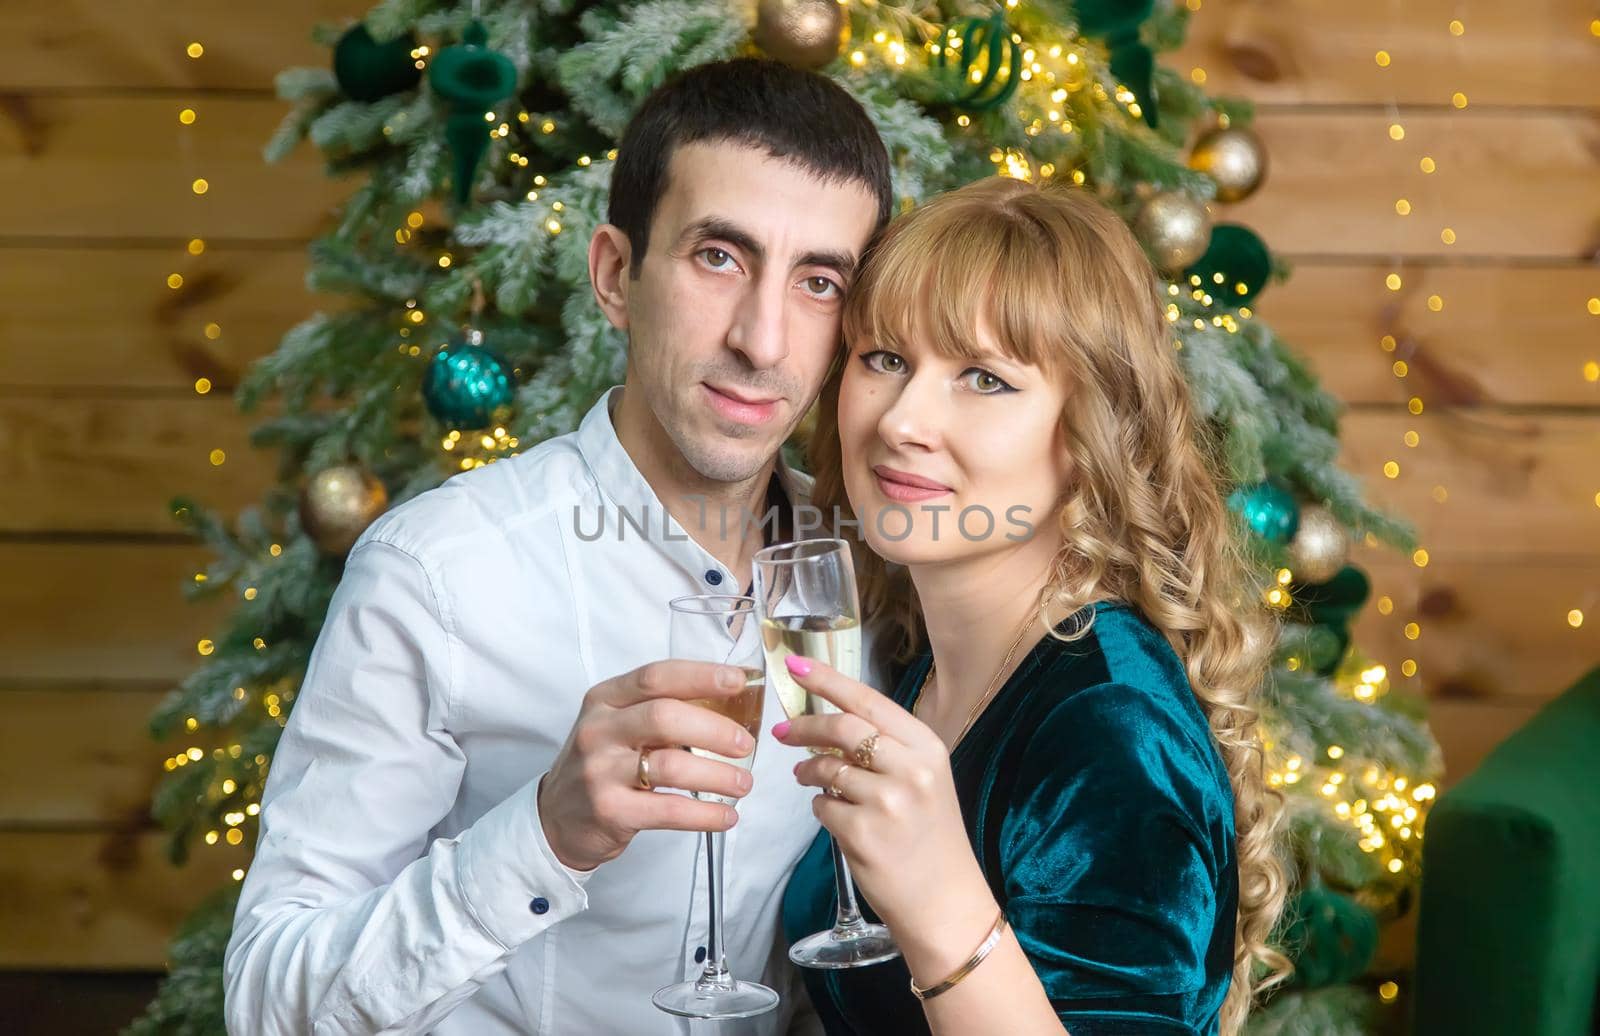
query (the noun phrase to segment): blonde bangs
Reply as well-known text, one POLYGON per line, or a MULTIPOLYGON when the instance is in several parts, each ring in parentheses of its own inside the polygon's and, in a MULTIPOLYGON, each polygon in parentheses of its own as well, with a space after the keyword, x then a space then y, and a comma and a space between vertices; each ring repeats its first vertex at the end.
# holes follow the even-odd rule
MULTIPOLYGON (((1010 207, 998 208, 984 195, 946 195, 931 202, 892 225, 871 250, 862 275, 850 293, 843 320, 844 340, 853 348, 864 342, 894 350, 913 340, 950 359, 977 363, 983 356, 977 329, 987 327, 1006 358, 1052 373, 1064 357, 1061 338, 1073 335, 1061 302, 1062 263, 1052 246, 1052 239, 1024 213, 1010 207)), ((995 178, 1002 191, 1010 181, 995 178)))

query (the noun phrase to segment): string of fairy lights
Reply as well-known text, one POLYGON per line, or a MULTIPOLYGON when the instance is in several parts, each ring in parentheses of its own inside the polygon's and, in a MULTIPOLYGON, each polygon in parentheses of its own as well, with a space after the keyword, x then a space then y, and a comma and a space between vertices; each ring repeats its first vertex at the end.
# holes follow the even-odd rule
MULTIPOLYGON (((179 125, 178 147, 189 180, 188 189, 197 202, 206 198, 211 188, 210 181, 196 170, 194 138, 201 117, 197 107, 185 104, 176 112, 179 125)), ((225 835, 221 830, 208 831, 205 837, 207 844, 225 843, 239 847, 245 839, 239 827, 245 817, 259 814, 259 803, 249 803, 243 811, 227 813, 224 818, 225 835)), ((206 759, 206 749, 193 745, 164 760, 163 767, 169 772, 206 759)), ((186 262, 191 262, 206 253, 206 241, 198 234, 187 240, 185 247, 186 262)), ((214 759, 240 758, 244 752, 240 744, 212 749, 214 759)), ((180 270, 174 270, 165 277, 166 288, 174 292, 182 291, 187 281, 180 270)), ((201 61, 205 55, 205 47, 201 41, 191 41, 183 49, 189 61, 201 61)), ((207 453, 209 464, 220 468, 227 460, 226 450, 214 446, 207 453)), ((193 391, 200 396, 208 395, 214 386, 210 378, 200 376, 193 382, 193 391)), ((201 331, 208 341, 221 339, 221 325, 210 320, 201 331)), ((208 656, 216 649, 213 640, 201 639, 195 648, 200 656, 208 656)), ((235 781, 229 777, 217 789, 224 796, 232 796, 238 789, 235 781)), ((199 718, 191 716, 185 720, 186 731, 193 733, 199 729, 199 718)), ((207 581, 205 572, 195 572, 192 579, 199 584, 207 581)), ((241 867, 231 873, 235 881, 242 880, 244 872, 241 867)), ((267 757, 258 754, 254 761, 264 769, 267 757)), ((245 591, 245 599, 253 600, 256 594, 253 587, 245 591)), ((243 687, 236 689, 236 696, 242 698, 245 693, 243 687)), ((258 648, 265 645, 257 638, 258 648)), ((282 549, 274 545, 277 554, 282 549)))
MULTIPOLYGON (((194 157, 193 134, 198 132, 199 113, 194 106, 186 105, 178 111, 177 118, 181 128, 179 132, 179 149, 193 174, 194 157)), ((197 201, 208 196, 211 185, 208 179, 194 174, 189 180, 189 190, 197 201)), ((185 250, 189 262, 205 254, 206 243, 203 237, 197 235, 188 239, 185 250)), ((192 61, 200 61, 206 55, 202 42, 192 40, 184 49, 185 56, 192 61)), ((186 283, 182 272, 174 270, 166 276, 167 287, 174 292, 181 291, 186 283)), ((200 375, 193 383, 194 393, 204 396, 210 393, 214 386, 209 378, 200 375)), ((203 335, 209 341, 219 340, 223 330, 215 321, 204 324, 203 335)), ((220 466, 226 462, 226 452, 219 447, 207 451, 210 465, 220 466)))
MULTIPOLYGON (((1409 377, 1413 346, 1409 340, 1403 343, 1392 333, 1384 333, 1379 340, 1379 348, 1393 356, 1390 367, 1393 377, 1402 382, 1409 377)), ((1440 193, 1431 179, 1438 170, 1438 162, 1430 153, 1421 153, 1417 160, 1418 174, 1425 179, 1417 188, 1425 198, 1423 210, 1433 207, 1440 193)), ((1408 136, 1400 111, 1396 91, 1389 89, 1385 100, 1388 139, 1395 145, 1403 144, 1408 136)), ((1403 259, 1396 254, 1384 279, 1384 286, 1391 293, 1402 292, 1407 271, 1403 259)), ((1398 220, 1408 221, 1417 210, 1404 189, 1393 203, 1393 213, 1398 220)), ((1395 59, 1388 49, 1378 49, 1373 61, 1384 76, 1391 73, 1395 59)), ((1406 641, 1417 642, 1422 636, 1422 625, 1414 617, 1402 624, 1401 633, 1406 641)), ((1392 455, 1382 463, 1381 469, 1385 479, 1398 480, 1402 473, 1402 463, 1392 455)), ((1407 412, 1416 418, 1422 416, 1427 407, 1419 392, 1409 393, 1407 412)), ((1380 615, 1388 617, 1396 613, 1394 598, 1388 593, 1378 595, 1376 606, 1380 615)), ((1399 671, 1408 679, 1419 678, 1420 666, 1414 657, 1405 657, 1399 671)), ((1418 545, 1411 554, 1412 565, 1425 569, 1431 560, 1426 546, 1418 545)), ((1420 432, 1413 426, 1403 432, 1402 442, 1405 449, 1417 449, 1421 443, 1420 432)), ((1465 34, 1465 25, 1459 16, 1450 20, 1446 28, 1450 35, 1458 39, 1465 34)), ((1453 227, 1444 224, 1440 231, 1441 242, 1448 247, 1457 244, 1457 234, 1453 227)), ((1430 313, 1442 313, 1445 302, 1441 294, 1428 295, 1426 306, 1430 313)), ((1449 500, 1448 488, 1436 483, 1431 490, 1432 499, 1441 506, 1449 500)), ((1464 110, 1468 103, 1467 94, 1455 90, 1450 101, 1456 110, 1464 110)), ((1396 3, 1390 0, 1390 22, 1398 24, 1400 12, 1396 3)))
MULTIPOLYGON (((1284 790, 1305 783, 1315 788, 1331 814, 1354 829, 1360 851, 1376 856, 1382 869, 1393 876, 1416 872, 1420 864, 1420 844, 1428 807, 1438 794, 1435 784, 1352 758, 1342 744, 1325 745, 1319 758, 1308 758, 1297 753, 1283 754, 1268 744, 1268 785, 1284 790)), ((1227 286, 1217 274, 1210 285, 1192 274, 1186 283, 1168 283, 1167 320, 1175 326, 1184 316, 1178 300, 1184 295, 1209 311, 1214 305, 1223 311, 1210 315, 1210 325, 1235 334, 1253 315, 1248 305, 1234 309, 1227 300, 1227 286)), ((1352 655, 1334 674, 1334 684, 1357 701, 1369 704, 1381 699, 1391 689, 1387 666, 1352 655)), ((1275 583, 1266 589, 1265 602, 1280 612, 1292 606, 1294 574, 1288 567, 1277 569, 1275 583)), ((1379 999, 1390 1003, 1399 997, 1399 984, 1387 980, 1378 986, 1379 999)), ((1397 142, 1405 137, 1396 105, 1391 101, 1390 137, 1397 142)), ((1402 281, 1398 258, 1385 282, 1390 291, 1399 291, 1402 281)), ((1190 82, 1203 86, 1210 77, 1204 68, 1196 65, 1189 70, 1190 82)), ((1410 200, 1401 197, 1393 206, 1397 216, 1404 219, 1414 210, 1410 200)), ((1417 448, 1421 438, 1415 429, 1407 429, 1402 439, 1408 448, 1417 448)), ((1402 630, 1408 641, 1421 637, 1420 625, 1412 620, 1402 630)), ((1419 417, 1424 409, 1422 398, 1413 395, 1408 402, 1408 412, 1419 417)), ((1400 671, 1409 678, 1419 671, 1415 659, 1405 658, 1400 671)), ((1381 615, 1393 613, 1394 601, 1386 595, 1377 601, 1381 615)), ((1424 568, 1428 562, 1427 551, 1420 547, 1412 556, 1413 565, 1424 568)), ((1420 168, 1425 175, 1434 172, 1436 160, 1424 155, 1420 168)), ((1392 478, 1399 474, 1397 461, 1385 463, 1385 474, 1392 478)), ((1387 68, 1392 59, 1386 51, 1377 53, 1379 68, 1387 68)), ((1429 300, 1430 311, 1440 312, 1444 301, 1436 296, 1429 300)), ((1285 664, 1293 672, 1303 667, 1300 659, 1291 656, 1285 664)), ((1190 11, 1200 11, 1203 0, 1185 0, 1190 11)), ((1396 344, 1393 336, 1384 336, 1385 350, 1393 352, 1396 344)), ((1195 330, 1204 330, 1206 319, 1193 316, 1195 330)), ((1446 243, 1454 242, 1454 231, 1446 227, 1446 243)), ((1394 375, 1403 379, 1407 370, 1397 365, 1394 375)), ((1244 284, 1233 288, 1244 295, 1244 284)))

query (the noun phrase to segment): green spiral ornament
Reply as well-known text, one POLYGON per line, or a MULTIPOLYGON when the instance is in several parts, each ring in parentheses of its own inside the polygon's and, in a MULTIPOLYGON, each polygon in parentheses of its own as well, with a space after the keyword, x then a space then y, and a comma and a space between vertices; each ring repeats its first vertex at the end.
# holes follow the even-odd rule
POLYGON ((936 56, 936 66, 947 72, 959 71, 961 85, 952 87, 953 95, 947 103, 972 112, 991 111, 1007 102, 1015 93, 1020 82, 1022 52, 1000 10, 986 18, 972 17, 951 25, 936 56), (950 62, 950 40, 961 39, 958 70, 950 62), (971 71, 977 64, 981 53, 987 60, 977 80, 971 78, 971 71))

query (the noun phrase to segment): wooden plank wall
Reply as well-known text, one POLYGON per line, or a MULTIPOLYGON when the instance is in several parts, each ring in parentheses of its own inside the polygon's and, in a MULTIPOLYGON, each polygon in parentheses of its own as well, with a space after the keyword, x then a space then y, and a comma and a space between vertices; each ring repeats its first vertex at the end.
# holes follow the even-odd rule
MULTIPOLYGON (((293 0, 257 7, 130 0, 75 10, 16 8, 0 53, 0 559, 0 968, 154 968, 186 907, 243 860, 243 849, 205 848, 185 871, 168 867, 144 811, 167 746, 150 744, 143 723, 164 689, 190 670, 222 611, 183 604, 178 589, 206 556, 178 536, 164 505, 173 492, 193 492, 229 510, 256 500, 272 475, 272 458, 253 456, 227 393, 251 360, 272 350, 283 332, 320 305, 303 287, 304 248, 351 185, 327 181, 309 148, 278 168, 263 165, 259 151, 284 110, 269 88, 280 68, 326 60, 305 29, 364 9, 354 0, 293 0)), ((1583 364, 1600 360, 1599 273, 1592 264, 1600 238, 1600 40, 1591 34, 1592 0, 1377 2, 1201 0, 1179 69, 1203 69, 1208 88, 1255 98, 1273 169, 1262 193, 1220 217, 1248 222, 1297 269, 1290 284, 1271 287, 1258 306, 1349 404, 1345 456, 1378 498, 1417 519, 1430 562, 1363 552, 1389 614, 1370 608, 1359 629, 1362 646, 1393 669, 1415 658, 1453 779, 1600 656, 1600 407, 1583 364)))

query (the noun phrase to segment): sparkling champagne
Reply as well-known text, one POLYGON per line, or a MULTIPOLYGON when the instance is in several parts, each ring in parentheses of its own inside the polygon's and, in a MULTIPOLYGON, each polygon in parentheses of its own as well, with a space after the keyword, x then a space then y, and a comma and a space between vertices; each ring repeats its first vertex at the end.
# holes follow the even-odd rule
POLYGON ((793 679, 785 663, 790 655, 802 655, 825 663, 852 679, 859 680, 861 668, 860 648, 861 634, 859 621, 852 617, 788 616, 761 620, 762 636, 767 665, 781 704, 790 720, 803 715, 825 714, 839 711, 831 702, 809 693, 793 679))
MULTIPOLYGON (((738 723, 759 743, 765 692, 765 670, 760 667, 741 667, 746 675, 745 687, 736 696, 690 700, 690 704, 706 708, 738 723)), ((752 769, 754 761, 754 751, 741 758, 728 757, 704 749, 686 746, 691 753, 706 758, 728 763, 748 771, 752 769)), ((732 800, 722 796, 708 796, 730 804, 732 800)))

